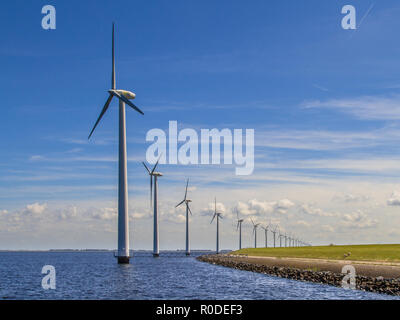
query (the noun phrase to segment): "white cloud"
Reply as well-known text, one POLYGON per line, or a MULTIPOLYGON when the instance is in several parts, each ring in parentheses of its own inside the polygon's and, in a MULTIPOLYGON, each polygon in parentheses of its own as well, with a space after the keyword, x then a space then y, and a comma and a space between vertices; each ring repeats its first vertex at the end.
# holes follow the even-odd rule
POLYGON ((351 114, 361 119, 370 120, 400 120, 400 95, 392 95, 390 96, 364 96, 352 98, 338 99, 332 99, 324 101, 317 100, 305 102, 301 105, 306 108, 330 108, 351 114))
POLYGON ((387 201, 387 205, 392 206, 400 206, 400 193, 396 191, 394 191, 391 196, 387 201))
POLYGON ((329 217, 336 216, 337 214, 329 212, 327 212, 319 208, 315 208, 312 204, 301 204, 299 208, 299 211, 302 213, 309 215, 324 217, 329 217))
POLYGON ((96 219, 105 220, 112 220, 117 218, 118 211, 117 208, 102 208, 99 210, 93 210, 91 216, 96 219))
POLYGON ((37 161, 44 160, 45 158, 44 156, 38 155, 33 155, 28 159, 31 161, 37 161))
MULTIPOLYGON (((209 203, 207 207, 202 209, 200 213, 204 216, 211 216, 214 214, 215 208, 215 202, 211 202, 213 203, 209 203)), ((216 203, 216 208, 217 212, 222 213, 223 216, 227 216, 230 217, 233 215, 229 213, 228 212, 224 204, 219 202, 216 203)))
POLYGON ((35 215, 39 215, 43 213, 47 207, 47 205, 46 203, 42 204, 36 203, 32 203, 34 204, 27 205, 24 211, 26 213, 35 215))
POLYGON ((361 202, 366 202, 370 200, 370 197, 365 195, 364 195, 345 194, 341 195, 335 195, 333 198, 334 201, 342 201, 346 203, 361 202))
POLYGON ((66 220, 71 219, 77 217, 77 212, 78 210, 76 206, 70 206, 68 207, 59 209, 58 212, 59 212, 59 216, 61 220, 66 220))
POLYGON ((300 220, 296 222, 296 226, 297 225, 309 228, 310 226, 311 228, 311 224, 310 223, 303 220, 300 220))
POLYGON ((362 229, 371 228, 377 226, 378 222, 376 219, 373 219, 369 217, 363 212, 359 209, 358 211, 351 214, 343 214, 341 222, 341 226, 351 228, 358 229, 362 229))
POLYGON ((321 228, 322 231, 327 232, 333 233, 334 232, 334 228, 332 226, 328 225, 322 225, 321 228))
POLYGON ((295 206, 295 204, 291 201, 288 199, 282 199, 277 202, 274 209, 275 211, 276 212, 280 214, 286 214, 289 209, 295 206))
POLYGON ((276 201, 260 201, 256 199, 252 199, 246 202, 239 201, 235 207, 240 215, 245 216, 256 216, 278 214, 283 215, 287 214, 289 209, 295 206, 295 205, 291 200, 287 199, 283 199, 276 201))

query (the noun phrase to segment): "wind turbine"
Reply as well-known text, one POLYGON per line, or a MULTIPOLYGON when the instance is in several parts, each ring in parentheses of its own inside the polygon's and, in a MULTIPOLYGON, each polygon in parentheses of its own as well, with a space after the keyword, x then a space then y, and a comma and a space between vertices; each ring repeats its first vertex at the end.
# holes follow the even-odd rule
POLYGON ((216 197, 215 199, 215 208, 213 217, 210 223, 211 224, 215 218, 216 217, 217 217, 216 222, 217 220, 217 226, 216 243, 216 252, 218 255, 219 251, 219 219, 222 218, 223 218, 221 213, 217 212, 216 203, 216 197))
POLYGON ((278 226, 275 226, 275 228, 271 229, 271 232, 273 233, 273 237, 274 249, 276 246, 276 235, 278 226))
POLYGON ((164 176, 159 172, 155 171, 161 157, 161 154, 160 156, 156 163, 151 171, 149 169, 145 163, 143 161, 143 164, 148 173, 150 177, 150 208, 152 205, 152 197, 154 198, 153 207, 153 215, 154 213, 153 220, 154 220, 153 225, 153 254, 154 258, 159 256, 159 239, 158 216, 158 197, 157 199, 158 191, 158 177, 164 176), (153 179, 154 181, 154 197, 153 194, 153 179))
POLYGON ((292 245, 291 240, 292 242, 291 234, 290 232, 287 236, 288 240, 288 246, 291 247, 292 245))
POLYGON ((285 241, 285 247, 287 247, 287 241, 288 237, 286 233, 286 231, 284 235, 285 241))
POLYGON ((187 195, 189 179, 187 179, 187 181, 184 199, 177 205, 176 204, 176 208, 185 203, 186 207, 186 255, 188 256, 190 255, 190 251, 189 232, 189 212, 191 216, 192 215, 191 208, 190 210, 189 203, 192 202, 191 200, 187 199, 187 195))
POLYGON ((279 237, 280 247, 282 247, 282 240, 283 234, 281 234, 281 232, 279 228, 278 229, 279 236, 277 237, 279 237))
POLYGON ((130 101, 136 97, 136 95, 129 91, 116 89, 115 64, 114 28, 114 24, 113 23, 112 32, 112 70, 111 89, 108 90, 109 96, 92 130, 89 135, 89 140, 98 124, 107 110, 114 96, 119 99, 119 177, 118 200, 118 255, 117 253, 118 263, 123 264, 129 263, 130 256, 129 253, 129 228, 128 205, 127 163, 126 132, 125 107, 125 103, 138 112, 143 115, 143 112, 130 101))
POLYGON ((257 227, 261 224, 259 223, 255 224, 253 220, 251 218, 251 221, 253 225, 254 242, 254 248, 257 248, 257 227))
POLYGON ((264 230, 265 234, 265 248, 268 248, 268 230, 270 226, 270 225, 265 226, 267 227, 262 227, 264 226, 260 227, 264 230))
POLYGON ((237 229, 235 230, 239 230, 239 250, 242 249, 242 224, 244 220, 239 218, 239 214, 237 208, 235 208, 236 213, 237 217, 237 229))

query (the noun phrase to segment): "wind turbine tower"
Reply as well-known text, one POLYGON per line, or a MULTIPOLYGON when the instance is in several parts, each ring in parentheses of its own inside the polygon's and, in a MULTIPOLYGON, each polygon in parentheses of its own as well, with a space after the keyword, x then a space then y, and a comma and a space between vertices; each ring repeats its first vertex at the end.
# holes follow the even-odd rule
POLYGON ((210 224, 212 223, 216 216, 217 231, 216 236, 216 252, 218 255, 219 251, 219 221, 220 217, 221 219, 223 218, 221 213, 217 212, 216 203, 216 197, 215 200, 215 208, 213 217, 210 224))
POLYGON ((267 227, 262 227, 263 231, 264 229, 265 235, 265 248, 268 248, 268 231, 269 225, 265 226, 267 227))
POLYGON ((278 226, 275 226, 272 230, 271 228, 271 232, 273 233, 273 239, 274 249, 276 246, 276 235, 278 226))
POLYGON ((287 247, 287 243, 288 237, 286 233, 286 231, 284 236, 285 240, 285 247, 287 247))
POLYGON ((118 263, 123 264, 129 263, 130 256, 129 247, 129 227, 128 204, 127 158, 126 135, 125 103, 133 109, 143 115, 143 112, 130 101, 131 100, 135 99, 136 95, 132 92, 124 90, 116 90, 115 62, 114 28, 114 24, 113 23, 112 32, 112 64, 111 89, 108 90, 109 96, 92 130, 89 135, 88 140, 91 137, 98 124, 108 109, 113 98, 114 97, 118 98, 119 102, 119 173, 118 196, 118 254, 117 252, 118 263))
POLYGON ((159 257, 159 236, 158 213, 158 178, 164 175, 160 172, 156 172, 155 170, 158 164, 161 157, 160 157, 151 171, 143 161, 143 164, 148 173, 150 177, 150 208, 152 205, 152 195, 154 200, 153 203, 153 257, 159 257), (153 193, 153 179, 154 181, 154 196, 153 193))
POLYGON ((239 229, 239 250, 243 249, 242 248, 242 224, 244 220, 239 218, 239 214, 237 208, 235 208, 236 213, 237 217, 237 230, 236 228, 237 232, 239 229))
POLYGON ((186 255, 189 256, 190 254, 190 248, 189 229, 189 212, 191 216, 192 214, 192 212, 190 208, 189 203, 192 202, 191 200, 187 199, 187 195, 189 179, 187 179, 187 183, 185 193, 184 199, 177 205, 176 204, 176 208, 185 203, 186 207, 186 255))
POLYGON ((255 224, 253 220, 251 218, 251 221, 253 225, 254 242, 254 248, 257 248, 257 227, 261 224, 259 223, 255 224))

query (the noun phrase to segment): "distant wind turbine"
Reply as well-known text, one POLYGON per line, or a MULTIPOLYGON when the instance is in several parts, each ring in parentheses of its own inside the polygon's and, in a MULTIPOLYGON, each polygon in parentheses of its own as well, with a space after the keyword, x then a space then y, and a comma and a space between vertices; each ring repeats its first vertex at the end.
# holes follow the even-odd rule
POLYGON ((273 239, 274 249, 276 246, 276 235, 278 226, 276 226, 272 229, 271 227, 271 231, 273 234, 273 239))
POLYGON ((239 230, 239 250, 242 249, 242 224, 244 220, 239 218, 239 214, 237 208, 235 208, 236 213, 237 217, 237 229, 235 230, 239 230))
POLYGON ((161 157, 161 154, 158 160, 151 171, 143 161, 143 164, 148 173, 150 177, 150 208, 152 205, 152 197, 154 198, 153 207, 153 256, 158 258, 159 254, 159 239, 158 216, 158 197, 157 199, 158 191, 158 177, 164 176, 160 173, 155 171, 161 157), (153 179, 154 181, 154 195, 153 192, 153 179))
POLYGON ((261 224, 259 223, 254 223, 254 222, 251 218, 251 221, 253 225, 254 242, 254 248, 257 248, 257 227, 261 224))
POLYGON ((288 237, 286 233, 286 231, 284 235, 285 241, 285 247, 287 247, 287 241, 288 237))
POLYGON ((220 217, 221 219, 223 218, 221 213, 217 212, 216 203, 216 197, 215 200, 215 208, 213 217, 210 223, 211 225, 216 216, 217 225, 216 242, 216 252, 218 255, 219 251, 219 221, 220 217))
POLYGON ((136 97, 136 95, 129 91, 116 89, 115 64, 114 28, 114 24, 113 23, 112 34, 112 70, 111 89, 108 90, 109 96, 92 130, 89 135, 88 139, 90 139, 99 122, 108 109, 113 97, 118 98, 119 102, 119 176, 118 199, 118 254, 117 252, 118 263, 123 264, 129 263, 130 256, 129 251, 129 228, 128 205, 127 160, 126 135, 125 104, 129 105, 133 109, 143 115, 143 112, 130 101, 136 97))
POLYGON ((265 248, 268 248, 268 230, 270 226, 271 225, 267 225, 264 227, 262 226, 263 231, 264 229, 265 235, 265 248))
POLYGON ((278 229, 279 237, 278 235, 279 239, 280 247, 282 247, 282 240, 283 234, 282 234, 280 229, 278 229))
POLYGON ((186 255, 189 256, 190 254, 190 248, 189 229, 189 212, 191 216, 192 214, 192 212, 189 206, 189 203, 192 202, 191 200, 187 199, 187 195, 189 179, 187 179, 187 180, 186 188, 184 198, 177 206, 176 204, 176 208, 185 203, 186 207, 186 255))

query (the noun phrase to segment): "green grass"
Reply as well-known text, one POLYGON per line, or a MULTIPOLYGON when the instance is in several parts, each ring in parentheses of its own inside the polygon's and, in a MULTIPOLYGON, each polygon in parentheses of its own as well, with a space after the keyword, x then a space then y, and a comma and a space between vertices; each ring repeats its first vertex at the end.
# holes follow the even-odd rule
POLYGON ((307 258, 339 260, 370 261, 400 262, 400 244, 389 244, 387 245, 366 245, 324 246, 290 248, 250 248, 232 252, 231 254, 246 254, 250 256, 286 257, 307 258), (349 252, 352 253, 347 258, 343 256, 349 252))

